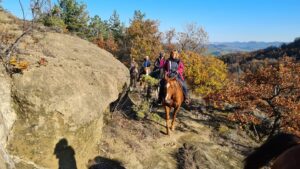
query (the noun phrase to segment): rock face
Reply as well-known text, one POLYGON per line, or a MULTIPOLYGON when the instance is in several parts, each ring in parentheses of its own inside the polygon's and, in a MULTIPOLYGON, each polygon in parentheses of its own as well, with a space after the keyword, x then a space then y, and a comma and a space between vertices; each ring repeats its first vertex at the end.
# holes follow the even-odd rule
POLYGON ((14 112, 11 100, 11 83, 10 79, 6 75, 6 73, 4 68, 1 64, 0 67, 0 167, 1 169, 5 169, 7 167, 11 168, 14 166, 12 161, 5 148, 7 143, 7 140, 11 130, 13 123, 15 122, 16 116, 15 112, 14 112))
POLYGON ((13 132, 13 136, 10 141, 8 149, 12 155, 16 156, 16 163, 17 168, 22 168, 25 164, 29 168, 56 168, 64 166, 72 166, 77 165, 77 168, 85 168, 88 161, 98 154, 97 145, 101 136, 101 131, 103 124, 103 114, 107 109, 110 103, 116 100, 125 85, 129 83, 129 73, 127 68, 109 53, 88 42, 72 36, 55 33, 49 33, 33 32, 33 34, 25 38, 20 44, 18 49, 19 53, 19 57, 25 59, 30 62, 29 69, 23 72, 23 75, 17 74, 13 75, 13 81, 12 94, 17 115, 17 119, 14 126, 13 132), (45 64, 38 64, 42 57, 46 60, 45 64), (65 162, 67 159, 73 159, 72 162, 65 162))

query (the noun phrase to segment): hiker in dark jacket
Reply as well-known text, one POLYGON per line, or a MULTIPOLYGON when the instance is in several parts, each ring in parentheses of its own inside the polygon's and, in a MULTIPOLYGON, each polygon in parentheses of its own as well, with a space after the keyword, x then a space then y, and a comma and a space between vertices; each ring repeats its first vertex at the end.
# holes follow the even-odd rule
POLYGON ((164 66, 165 62, 164 53, 160 52, 159 57, 155 60, 153 72, 155 73, 155 77, 159 79, 162 79, 164 74, 164 66))

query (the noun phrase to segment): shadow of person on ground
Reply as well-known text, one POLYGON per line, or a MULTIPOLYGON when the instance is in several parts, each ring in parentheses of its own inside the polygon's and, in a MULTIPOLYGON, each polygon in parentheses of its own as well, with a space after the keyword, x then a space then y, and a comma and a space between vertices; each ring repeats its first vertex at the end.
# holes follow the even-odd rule
POLYGON ((60 140, 59 141, 56 145, 54 149, 54 154, 55 154, 57 159, 58 159, 59 168, 57 169, 77 169, 77 167, 75 157, 75 153, 74 149, 70 146, 69 147, 67 139, 64 138, 60 140))
POLYGON ((125 167, 123 167, 121 162, 116 160, 109 159, 104 157, 96 156, 98 157, 96 157, 92 160, 90 160, 88 165, 88 169, 125 169, 125 167))

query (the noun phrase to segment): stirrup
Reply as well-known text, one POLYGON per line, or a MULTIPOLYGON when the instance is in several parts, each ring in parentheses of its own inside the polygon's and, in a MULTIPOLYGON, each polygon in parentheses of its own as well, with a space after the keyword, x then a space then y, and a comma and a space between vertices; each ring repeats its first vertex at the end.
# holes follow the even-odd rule
POLYGON ((189 103, 190 105, 190 100, 185 100, 184 103, 188 105, 189 103))
POLYGON ((184 97, 184 103, 186 104, 190 104, 190 98, 185 96, 184 97))

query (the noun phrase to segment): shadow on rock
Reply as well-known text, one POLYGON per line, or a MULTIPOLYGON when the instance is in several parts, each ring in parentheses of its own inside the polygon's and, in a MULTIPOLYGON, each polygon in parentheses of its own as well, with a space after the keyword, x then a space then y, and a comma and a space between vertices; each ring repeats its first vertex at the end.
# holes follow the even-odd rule
POLYGON ((74 149, 70 146, 69 147, 67 139, 64 138, 60 140, 59 141, 56 145, 54 149, 54 153, 59 161, 58 160, 59 168, 60 169, 77 169, 76 161, 75 157, 75 153, 74 149))
POLYGON ((116 160, 113 160, 103 157, 98 156, 93 159, 95 160, 90 160, 88 165, 88 169, 125 169, 125 167, 123 167, 121 162, 116 160))

